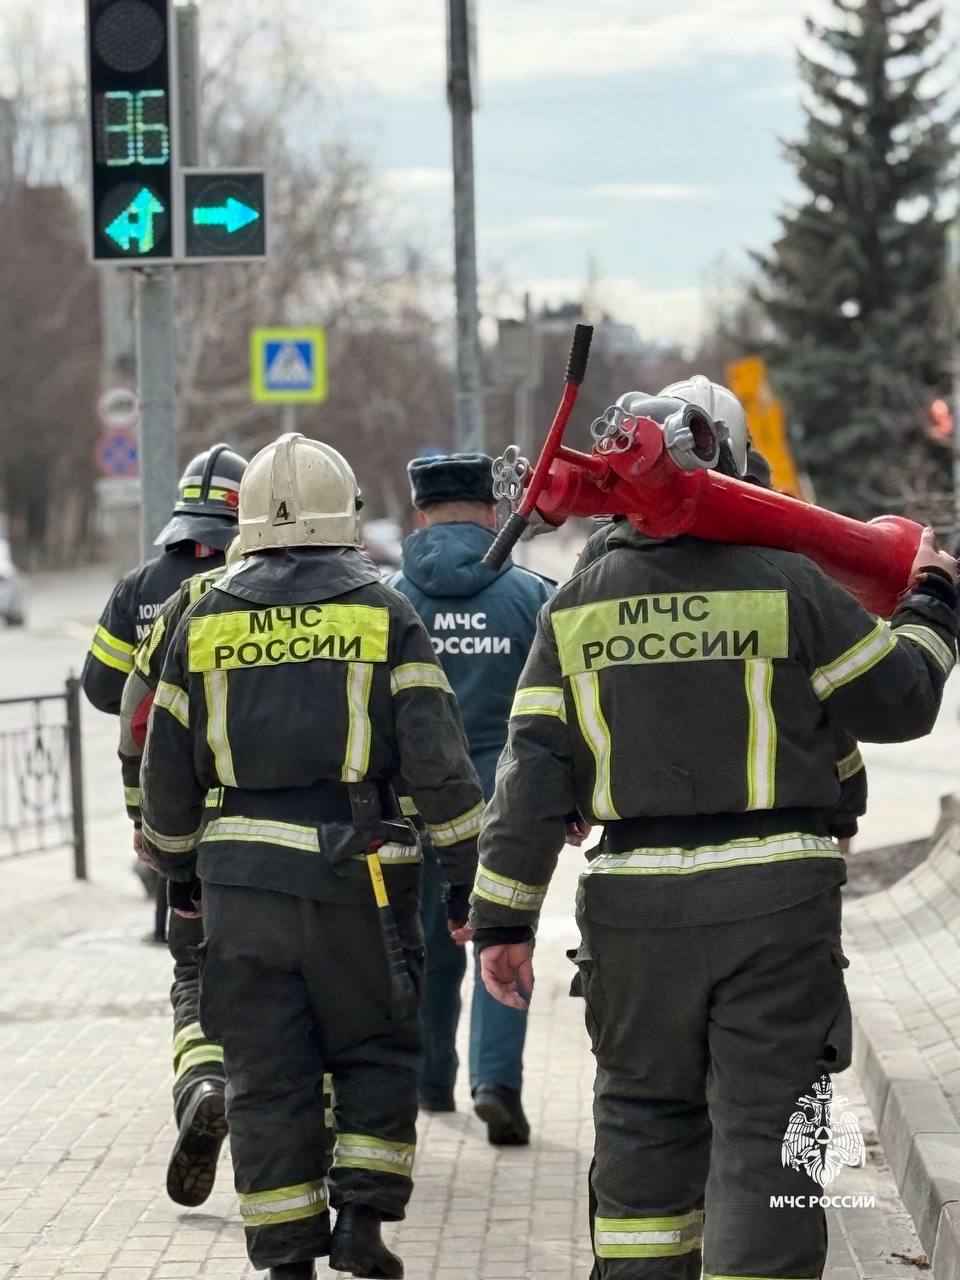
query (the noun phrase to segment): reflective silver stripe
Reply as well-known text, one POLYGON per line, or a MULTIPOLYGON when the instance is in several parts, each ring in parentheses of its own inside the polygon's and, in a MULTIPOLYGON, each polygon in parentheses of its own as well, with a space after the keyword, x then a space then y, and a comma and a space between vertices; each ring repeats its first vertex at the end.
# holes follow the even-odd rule
POLYGON ((197 847, 201 837, 202 828, 188 835, 178 836, 169 836, 157 832, 144 821, 142 827, 144 838, 159 851, 172 854, 191 852, 197 847))
POLYGON ((926 651, 945 674, 949 674, 956 662, 956 653, 933 629, 919 624, 905 624, 896 628, 894 634, 896 638, 907 637, 926 651))
POLYGON ((702 846, 690 849, 649 847, 618 854, 603 854, 590 862, 581 875, 686 874, 718 868, 791 860, 810 857, 842 857, 835 842, 828 837, 799 833, 790 833, 785 835, 740 839, 716 846, 702 846))
POLYGON ((391 691, 394 695, 411 688, 437 688, 447 693, 453 693, 444 671, 439 666, 427 663, 407 663, 394 668, 390 677, 391 691))
POLYGON ((846 651, 831 663, 814 671, 811 680, 814 691, 819 699, 824 700, 839 688, 864 675, 892 651, 896 643, 896 638, 885 622, 879 620, 873 630, 859 642, 846 651))
POLYGON ((600 700, 599 676, 597 672, 584 672, 573 675, 570 680, 580 731, 594 759, 595 779, 592 800, 593 815, 598 819, 615 820, 620 816, 614 807, 611 788, 611 760, 612 746, 609 728, 603 715, 600 700))
POLYGON ((368 768, 372 734, 368 708, 373 670, 373 665, 368 663, 350 662, 347 667, 346 686, 348 713, 348 732, 344 763, 341 775, 342 782, 359 782, 365 777, 368 768))
POLYGON ((850 754, 838 761, 837 766, 838 775, 841 782, 847 780, 864 768, 864 763, 859 749, 855 748, 850 754))
POLYGON ((154 700, 154 706, 167 711, 185 728, 189 728, 189 701, 188 694, 182 689, 171 683, 161 680, 158 684, 154 700))
POLYGON ((473 891, 476 895, 489 901, 515 910, 528 911, 537 911, 542 907, 547 891, 548 885, 531 885, 493 872, 481 864, 478 868, 473 891))
POLYGON ((266 819, 252 819, 236 816, 228 816, 215 819, 208 824, 203 834, 203 842, 223 840, 238 840, 279 845, 305 852, 319 853, 320 848, 318 834, 314 827, 266 819))
POLYGON ((683 1215, 645 1218, 614 1218, 596 1217, 594 1225, 594 1243, 597 1258, 632 1258, 681 1256, 701 1247, 703 1230, 703 1211, 696 1210, 683 1215))
POLYGON ((544 687, 530 686, 517 691, 510 713, 511 717, 523 715, 535 715, 554 716, 566 724, 566 712, 563 690, 558 687, 544 687))
POLYGON ((415 864, 422 861, 422 856, 419 844, 408 846, 397 843, 386 843, 376 850, 379 861, 384 865, 391 866, 402 864, 415 864))
POLYGON ((432 841, 437 845, 445 847, 473 838, 479 834, 485 804, 481 802, 470 810, 449 822, 436 824, 427 824, 432 841))
POLYGON ((412 1172, 415 1152, 415 1144, 396 1143, 368 1135, 352 1134, 340 1134, 337 1138, 334 1156, 334 1166, 369 1169, 392 1173, 409 1178, 412 1172))
POLYGON ((775 803, 775 781, 777 742, 777 731, 771 700, 773 665, 769 659, 751 659, 745 661, 745 684, 749 717, 747 755, 747 810, 763 810, 773 808, 775 803))
POLYGON ((246 1227, 273 1225, 309 1217, 327 1211, 326 1187, 323 1181, 316 1181, 265 1192, 239 1194, 240 1211, 246 1227))
POLYGON ((214 758, 214 762, 220 784, 230 787, 236 787, 237 783, 227 729, 227 708, 228 676, 225 670, 210 670, 203 673, 207 715, 207 741, 214 758))

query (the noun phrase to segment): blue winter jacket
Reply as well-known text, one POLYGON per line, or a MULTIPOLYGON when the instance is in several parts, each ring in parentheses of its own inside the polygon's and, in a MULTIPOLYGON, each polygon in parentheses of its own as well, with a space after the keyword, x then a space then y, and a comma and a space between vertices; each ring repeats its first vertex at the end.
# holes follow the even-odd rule
POLYGON ((408 597, 431 635, 432 643, 459 702, 472 758, 488 801, 493 792, 496 764, 507 738, 509 716, 516 686, 534 637, 538 610, 553 593, 553 587, 544 579, 508 561, 498 572, 486 568, 481 562, 495 535, 479 525, 458 522, 433 525, 410 536, 404 542, 403 568, 388 583, 408 597))

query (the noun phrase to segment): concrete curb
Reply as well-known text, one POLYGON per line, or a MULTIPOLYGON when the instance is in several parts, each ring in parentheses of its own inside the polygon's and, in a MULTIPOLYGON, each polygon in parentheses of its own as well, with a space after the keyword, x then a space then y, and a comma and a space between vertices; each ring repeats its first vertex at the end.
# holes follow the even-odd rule
POLYGON ((905 1205, 910 1213, 933 1270, 934 1280, 960 1280, 960 1123, 924 1058, 914 1047, 895 1007, 887 1001, 868 999, 854 1003, 854 1062, 877 1126, 879 1136, 905 1205))

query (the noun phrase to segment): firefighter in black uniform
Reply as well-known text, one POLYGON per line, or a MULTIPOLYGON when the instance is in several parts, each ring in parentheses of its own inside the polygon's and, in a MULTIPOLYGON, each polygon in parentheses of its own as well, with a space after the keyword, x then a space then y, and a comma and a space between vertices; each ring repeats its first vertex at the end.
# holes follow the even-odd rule
MULTIPOLYGON (((120 714, 125 684, 134 667, 136 647, 147 638, 169 599, 187 579, 198 580, 198 569, 209 575, 223 572, 225 548, 236 535, 240 481, 247 462, 222 443, 194 457, 182 475, 173 516, 155 541, 163 553, 127 574, 114 589, 97 627, 83 671, 83 689, 95 707, 110 714, 120 714)), ((167 1192, 175 1202, 191 1207, 203 1203, 212 1189, 219 1152, 225 1133, 222 1050, 202 1037, 196 1011, 198 982, 196 949, 203 939, 202 921, 173 914, 169 926, 169 947, 175 963, 171 1000, 174 1008, 174 1112, 179 1131, 167 1173, 167 1192)), ((128 813, 135 825, 135 848, 141 848, 139 794, 136 774, 124 770, 124 794, 128 813)), ((158 931, 166 921, 166 884, 159 882, 158 931)))
POLYGON ((378 568, 360 551, 357 483, 344 458, 327 446, 292 433, 256 455, 240 489, 240 536, 243 559, 195 605, 176 629, 156 694, 142 770, 144 842, 165 874, 201 890, 207 942, 201 985, 201 1022, 224 1047, 232 1157, 251 1261, 285 1280, 313 1277, 313 1259, 330 1254, 330 1267, 365 1277, 401 1277, 404 1268, 381 1240, 380 1222, 402 1218, 411 1190, 420 1048, 418 1001, 423 956, 418 914, 420 854, 413 825, 401 817, 395 794, 399 779, 425 821, 449 882, 448 915, 454 937, 462 941, 483 804, 454 698, 418 615, 401 595, 380 584, 378 568), (337 1220, 331 1237, 324 1169, 323 1071, 332 1072, 337 1143, 328 1185, 337 1220), (210 791, 221 793, 216 810, 206 803, 210 791))
MULTIPOLYGON (((582 943, 577 960, 597 1068, 594 1112, 597 1142, 590 1182, 595 1280, 714 1280, 821 1276, 827 1252, 822 1209, 777 1210, 772 1201, 818 1195, 816 1125, 810 1124, 811 1174, 785 1139, 799 1103, 829 1100, 829 1075, 850 1065, 851 1030, 840 941, 840 891, 846 867, 829 822, 841 796, 834 725, 863 741, 906 741, 931 731, 956 653, 956 563, 924 535, 909 588, 889 624, 878 621, 804 556, 764 548, 642 536, 625 520, 608 532, 605 554, 570 580, 541 611, 537 635, 514 702, 510 733, 481 837, 473 916, 484 979, 492 995, 523 1008, 533 986, 532 933, 564 839, 564 816, 576 807, 605 833, 581 877, 577 904, 582 943)), ((634 408, 661 421, 679 407, 676 390, 634 408)), ((731 417, 720 388, 712 388, 706 408, 715 417, 731 417)))

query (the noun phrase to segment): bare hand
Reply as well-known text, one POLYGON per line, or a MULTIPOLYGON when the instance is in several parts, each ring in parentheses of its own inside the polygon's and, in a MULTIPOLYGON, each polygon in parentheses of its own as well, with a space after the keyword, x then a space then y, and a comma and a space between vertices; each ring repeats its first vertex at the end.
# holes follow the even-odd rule
POLYGON ((928 526, 923 532, 920 544, 911 571, 911 582, 924 571, 931 568, 938 568, 947 572, 955 585, 958 580, 958 562, 949 552, 937 548, 935 531, 928 526))
POLYGON ((567 820, 565 827, 565 838, 567 844, 578 848, 582 846, 591 833, 591 825, 581 817, 567 820))
POLYGON ((448 926, 449 936, 458 946, 462 946, 473 939, 475 931, 473 927, 469 924, 457 925, 448 920, 448 926))
POLYGON ((176 916, 186 919, 198 919, 202 918, 202 914, 201 910, 190 910, 179 908, 171 908, 176 916))
POLYGON ((155 861, 147 849, 143 837, 141 828, 135 827, 133 833, 133 848, 138 859, 156 871, 159 870, 155 861))
POLYGON ((524 1011, 528 1008, 534 986, 534 974, 532 960, 533 949, 530 943, 493 944, 482 951, 480 957, 481 978, 488 993, 504 1005, 524 1011))

